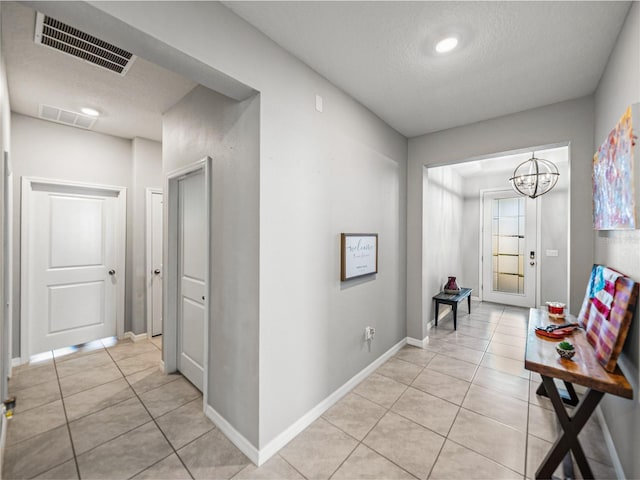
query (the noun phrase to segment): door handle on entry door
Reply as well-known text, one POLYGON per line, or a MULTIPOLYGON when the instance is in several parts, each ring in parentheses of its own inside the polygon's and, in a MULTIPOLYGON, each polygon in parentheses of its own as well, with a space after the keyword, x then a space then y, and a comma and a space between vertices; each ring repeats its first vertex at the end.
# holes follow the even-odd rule
POLYGON ((112 269, 108 272, 111 276, 115 275, 116 271, 112 269))
POLYGON ((152 272, 156 275, 159 275, 161 273, 160 269, 156 269, 152 272))

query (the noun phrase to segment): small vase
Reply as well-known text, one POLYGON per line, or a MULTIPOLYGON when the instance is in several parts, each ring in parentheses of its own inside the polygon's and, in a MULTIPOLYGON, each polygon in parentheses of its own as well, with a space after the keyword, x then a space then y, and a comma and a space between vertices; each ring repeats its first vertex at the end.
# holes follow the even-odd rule
POLYGON ((456 282, 456 277, 454 276, 449 276, 446 284, 444 288, 444 292, 450 294, 456 294, 460 292, 460 288, 458 286, 456 282))

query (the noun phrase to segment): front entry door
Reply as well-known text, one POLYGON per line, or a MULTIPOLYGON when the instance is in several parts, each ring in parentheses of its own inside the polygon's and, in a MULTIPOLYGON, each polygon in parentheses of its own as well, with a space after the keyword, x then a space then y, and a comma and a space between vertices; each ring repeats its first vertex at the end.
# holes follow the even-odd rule
POLYGON ((178 353, 177 364, 178 370, 198 388, 203 389, 205 299, 206 257, 206 214, 205 177, 203 169, 183 176, 178 181, 178 251, 179 256, 178 267, 178 353))
POLYGON ((118 223, 122 221, 123 192, 86 186, 57 184, 26 180, 23 183, 23 269, 25 292, 22 314, 26 316, 27 351, 29 355, 63 347, 80 344, 117 334, 116 323, 120 299, 119 291, 124 283, 124 262, 121 257, 125 244, 125 229, 118 223))
POLYGON ((537 255, 536 250, 536 201, 527 197, 520 196, 511 191, 483 192, 483 210, 482 293, 484 301, 524 307, 534 307, 536 296, 537 255))

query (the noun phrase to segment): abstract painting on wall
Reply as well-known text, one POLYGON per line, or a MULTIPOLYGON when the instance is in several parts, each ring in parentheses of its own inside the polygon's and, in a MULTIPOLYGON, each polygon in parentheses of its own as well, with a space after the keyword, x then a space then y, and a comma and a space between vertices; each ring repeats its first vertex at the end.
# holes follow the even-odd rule
POLYGON ((594 230, 620 230, 636 228, 635 207, 635 196, 633 162, 635 140, 632 127, 632 108, 629 107, 616 126, 609 134, 604 143, 600 146, 593 159, 593 202, 594 230))

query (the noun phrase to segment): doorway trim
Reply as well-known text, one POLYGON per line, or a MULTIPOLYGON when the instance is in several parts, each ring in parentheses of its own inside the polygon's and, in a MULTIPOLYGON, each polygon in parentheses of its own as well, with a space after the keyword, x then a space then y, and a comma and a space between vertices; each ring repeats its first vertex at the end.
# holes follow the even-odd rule
POLYGON ((2 231, 3 238, 2 263, 4 269, 3 274, 3 291, 0 297, 4 315, 2 323, 2 342, 1 351, 3 366, 1 373, 3 375, 0 385, 0 393, 6 398, 8 394, 8 378, 12 375, 13 343, 13 271, 14 267, 13 250, 13 171, 9 152, 3 150, 3 189, 4 200, 2 215, 3 222, 2 231))
MULTIPOLYGON (((20 274, 21 278, 20 291, 20 353, 21 363, 27 363, 30 357, 29 344, 29 311, 28 264, 28 248, 30 236, 28 225, 33 184, 41 184, 51 186, 79 188, 84 188, 88 190, 100 190, 114 193, 117 199, 115 234, 119 240, 126 232, 126 208, 127 202, 126 195, 127 191, 126 187, 88 183, 36 177, 22 177, 21 206, 20 225, 21 229, 20 274)), ((125 294, 126 277, 122 275, 123 281, 118 283, 116 294, 116 334, 119 339, 124 338, 125 294)), ((125 272, 126 268, 125 259, 125 252, 122 243, 126 249, 126 237, 124 242, 116 242, 116 267, 118 271, 125 272)))
MULTIPOLYGON (((146 251, 145 256, 145 267, 146 273, 145 277, 146 285, 146 317, 147 337, 151 338, 153 333, 152 328, 153 311, 152 310, 152 287, 153 275, 152 242, 152 194, 163 194, 162 188, 146 188, 145 199, 145 212, 146 232, 145 247, 146 251)), ((164 271, 160 274, 164 277, 164 271)), ((164 216, 164 208, 163 210, 163 218, 164 216)))
MULTIPOLYGON (((495 188, 481 189, 479 193, 480 204, 479 227, 479 282, 480 280, 479 297, 480 301, 484 301, 484 285, 483 280, 484 276, 483 267, 483 255, 485 238, 484 231, 484 210, 485 194, 489 193, 506 192, 514 192, 511 188, 497 187, 495 188)), ((540 212, 541 206, 540 197, 534 199, 536 208, 536 216, 535 220, 536 230, 535 246, 537 254, 535 269, 536 276, 535 289, 535 307, 540 307, 541 297, 541 264, 540 260, 541 256, 541 216, 540 212)))
POLYGON ((177 372, 178 348, 178 287, 179 283, 178 274, 178 235, 179 231, 178 204, 178 181, 186 175, 202 170, 205 178, 205 216, 207 220, 206 231, 205 268, 204 337, 203 380, 203 410, 208 405, 208 383, 210 307, 212 273, 211 268, 211 214, 212 158, 208 156, 198 161, 170 172, 166 176, 164 205, 163 214, 166 226, 165 230, 166 234, 165 241, 163 246, 164 256, 163 266, 165 275, 163 285, 163 360, 165 373, 177 372))

